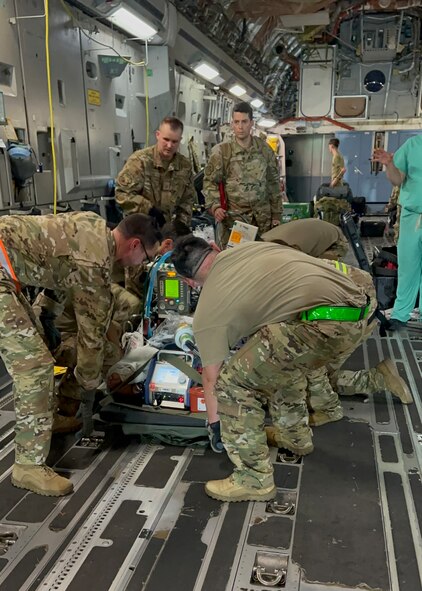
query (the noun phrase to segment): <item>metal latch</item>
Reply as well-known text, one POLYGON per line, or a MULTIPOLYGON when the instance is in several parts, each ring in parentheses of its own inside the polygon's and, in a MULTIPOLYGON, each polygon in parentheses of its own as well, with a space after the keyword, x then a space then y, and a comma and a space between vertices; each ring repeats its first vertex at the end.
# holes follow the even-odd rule
POLYGON ((273 500, 268 502, 266 506, 266 512, 281 515, 291 515, 295 514, 296 506, 296 492, 286 492, 277 493, 277 497, 273 500))
POLYGON ((6 525, 0 524, 0 555, 6 554, 10 547, 14 545, 18 539, 19 535, 25 528, 21 526, 6 525))
POLYGON ((292 452, 283 448, 280 448, 277 454, 277 462, 278 462, 286 464, 297 464, 301 462, 302 456, 295 454, 292 452))
POLYGON ((88 437, 83 437, 77 442, 76 446, 79 447, 98 449, 104 444, 105 438, 105 433, 100 431, 95 431, 88 437))
POLYGON ((252 573, 251 583, 258 583, 267 587, 275 587, 279 588, 285 586, 287 576, 288 560, 288 556, 276 553, 264 552, 259 551, 256 555, 252 573))

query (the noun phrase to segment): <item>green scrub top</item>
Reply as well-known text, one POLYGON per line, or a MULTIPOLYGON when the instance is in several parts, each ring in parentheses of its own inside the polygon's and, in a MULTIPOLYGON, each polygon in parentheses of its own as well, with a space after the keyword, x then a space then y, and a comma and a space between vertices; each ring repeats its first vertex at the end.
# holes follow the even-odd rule
POLYGON ((410 138, 395 152, 393 161, 395 166, 407 176, 401 185, 400 196, 400 204, 404 208, 417 213, 422 214, 422 133, 410 138))

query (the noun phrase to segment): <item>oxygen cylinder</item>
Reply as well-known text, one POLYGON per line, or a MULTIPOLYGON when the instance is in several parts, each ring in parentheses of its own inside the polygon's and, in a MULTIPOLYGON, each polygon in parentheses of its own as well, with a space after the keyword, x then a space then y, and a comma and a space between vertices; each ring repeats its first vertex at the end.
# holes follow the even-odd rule
POLYGON ((177 329, 175 335, 175 344, 182 350, 186 352, 191 352, 195 347, 195 341, 192 326, 186 323, 181 323, 177 329))

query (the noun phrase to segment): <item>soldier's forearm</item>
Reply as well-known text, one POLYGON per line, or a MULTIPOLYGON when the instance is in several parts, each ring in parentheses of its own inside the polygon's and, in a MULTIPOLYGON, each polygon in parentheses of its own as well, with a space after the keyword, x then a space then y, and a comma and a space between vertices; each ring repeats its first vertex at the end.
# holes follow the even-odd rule
POLYGON ((279 192, 278 192, 271 197, 270 198, 270 205, 272 217, 274 220, 274 217, 280 216, 283 210, 283 206, 281 196, 279 192))
POLYGON ((210 209, 215 208, 220 206, 220 194, 219 189, 217 183, 211 183, 209 180, 206 184, 205 182, 203 188, 203 193, 205 197, 205 206, 207 210, 210 209))

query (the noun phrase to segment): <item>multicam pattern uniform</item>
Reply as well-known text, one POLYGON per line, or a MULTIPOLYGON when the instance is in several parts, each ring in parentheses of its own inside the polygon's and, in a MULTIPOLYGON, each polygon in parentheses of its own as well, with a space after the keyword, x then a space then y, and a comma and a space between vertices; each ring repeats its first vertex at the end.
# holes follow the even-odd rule
POLYGON ((400 187, 393 187, 387 206, 387 210, 389 213, 396 209, 396 214, 395 221, 393 227, 393 234, 394 244, 397 245, 399 237, 399 231, 401 211, 401 206, 399 202, 400 191, 400 187))
MULTIPOLYGON (((344 356, 339 355, 334 362, 328 364, 324 367, 309 371, 307 376, 308 384, 308 395, 307 402, 310 412, 319 411, 329 414, 334 413, 341 408, 338 395, 370 394, 385 390, 384 376, 375 369, 353 371, 340 369, 350 354, 348 353, 344 356)), ((370 274, 360 269, 330 260, 326 260, 328 264, 335 266, 350 276, 355 284, 362 287, 372 302, 376 302, 376 293, 373 280, 370 274)), ((374 330, 376 323, 372 322, 367 326, 362 340, 366 340, 374 330)), ((372 311, 367 317, 370 318, 372 311)))
MULTIPOLYGON (((78 326, 71 300, 67 299, 64 303, 63 310, 55 320, 55 325, 61 334, 61 343, 53 352, 56 364, 67 368, 66 373, 60 381, 57 388, 58 403, 60 410, 65 402, 63 398, 80 401, 82 392, 74 373, 77 362, 77 340, 78 326)), ((111 283, 111 292, 113 297, 112 310, 112 317, 104 344, 104 360, 102 370, 102 375, 107 375, 109 369, 122 358, 123 352, 120 344, 122 332, 131 316, 140 314, 141 304, 137 297, 115 283, 111 283)), ((38 297, 32 308, 38 315, 42 308, 58 310, 58 306, 43 292, 38 297)))
MULTIPOLYGON (((320 376, 320 384, 325 386, 328 381, 326 365, 341 363, 367 338, 375 327, 365 319, 355 323, 327 321, 312 322, 292 321, 265 326, 254 334, 242 348, 224 364, 215 388, 222 428, 223 441, 229 456, 235 466, 234 475, 235 482, 254 488, 269 487, 273 485, 273 468, 271 463, 264 429, 265 413, 261 404, 267 403, 275 430, 279 432, 281 446, 283 442, 283 434, 298 446, 310 439, 311 433, 308 422, 307 397, 312 408, 318 408, 319 404, 338 404, 337 396, 330 387, 327 396, 321 401, 322 390, 309 390, 307 375, 311 371, 320 376)), ((368 288, 361 288, 371 297, 369 319, 377 306, 373 291, 367 280, 368 274, 355 270, 362 274, 362 284, 367 284, 368 288)))
POLYGON ((132 213, 148 213, 153 206, 162 211, 167 221, 171 220, 173 215, 178 219, 190 226, 193 206, 195 199, 191 165, 188 159, 177 152, 169 163, 161 159, 156 145, 135 152, 130 156, 122 170, 116 178, 116 188, 115 192, 116 200, 122 208, 125 215, 132 213))
POLYGON ((234 139, 229 142, 224 142, 214 147, 205 169, 203 192, 206 200, 206 207, 213 211, 220 206, 220 197, 218 185, 223 180, 227 201, 228 211, 233 213, 222 223, 223 229, 220 241, 222 246, 226 245, 229 237, 231 226, 236 219, 258 226, 260 234, 271 229, 271 219, 279 220, 282 212, 282 204, 278 166, 274 151, 262 140, 254 135, 251 147, 247 149, 242 148, 234 139))
POLYGON ((315 217, 321 217, 325 221, 333 224, 339 227, 340 223, 340 214, 342 213, 351 211, 351 207, 347 200, 328 196, 324 196, 316 201, 315 213, 315 217))
POLYGON ((349 242, 345 239, 340 239, 336 242, 319 257, 325 259, 333 261, 337 261, 345 257, 348 252, 349 248, 349 242))
MULTIPOLYGON (((104 336, 110 320, 111 303, 110 274, 115 247, 114 240, 103 219, 93 213, 69 213, 56 216, 7 216, 0 218, 0 237, 7 251, 13 268, 21 284, 66 291, 72 299, 78 324, 77 350, 78 362, 75 372, 80 385, 88 391, 100 385, 104 351, 104 336)), ((0 354, 14 382, 16 421, 15 436, 16 462, 24 464, 43 464, 48 454, 51 436, 53 380, 53 360, 34 324, 29 305, 19 293, 5 270, 0 268, 0 354)))

